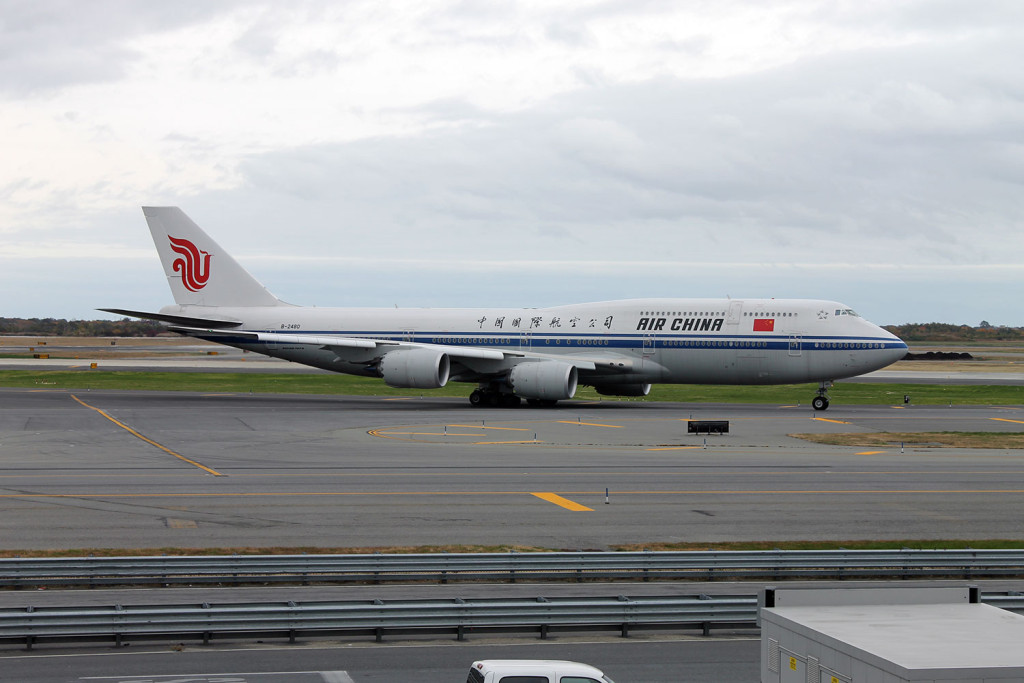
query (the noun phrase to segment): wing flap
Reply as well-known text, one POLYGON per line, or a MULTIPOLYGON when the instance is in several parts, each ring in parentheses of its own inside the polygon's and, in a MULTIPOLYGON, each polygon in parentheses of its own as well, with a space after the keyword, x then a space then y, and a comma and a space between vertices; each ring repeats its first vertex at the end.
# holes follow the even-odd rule
POLYGON ((424 344, 410 343, 412 346, 429 348, 441 350, 453 358, 458 359, 483 360, 503 360, 511 354, 495 349, 486 349, 474 347, 463 347, 429 344, 424 344))

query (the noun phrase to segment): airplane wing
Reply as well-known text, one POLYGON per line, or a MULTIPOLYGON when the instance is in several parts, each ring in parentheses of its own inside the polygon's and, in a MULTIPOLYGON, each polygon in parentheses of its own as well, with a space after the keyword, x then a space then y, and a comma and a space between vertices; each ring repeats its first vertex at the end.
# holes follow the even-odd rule
MULTIPOLYGON (((508 359, 530 359, 557 360, 575 365, 579 370, 594 370, 598 367, 593 359, 522 351, 502 350, 407 341, 371 339, 336 335, 318 335, 249 331, 244 330, 173 325, 167 329, 186 335, 206 338, 223 337, 238 338, 267 343, 310 345, 332 350, 341 355, 350 350, 367 350, 378 349, 385 352, 402 348, 427 348, 444 352, 454 360, 469 361, 500 361, 508 359)), ((613 359, 607 359, 606 364, 622 363, 613 359)))

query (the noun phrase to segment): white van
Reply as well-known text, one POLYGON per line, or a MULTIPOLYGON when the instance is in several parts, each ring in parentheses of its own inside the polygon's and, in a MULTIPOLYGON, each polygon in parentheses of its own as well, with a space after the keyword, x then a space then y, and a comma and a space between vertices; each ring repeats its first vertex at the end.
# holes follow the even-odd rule
POLYGON ((615 683, 597 668, 577 662, 552 660, 481 660, 473 663, 466 683, 615 683))

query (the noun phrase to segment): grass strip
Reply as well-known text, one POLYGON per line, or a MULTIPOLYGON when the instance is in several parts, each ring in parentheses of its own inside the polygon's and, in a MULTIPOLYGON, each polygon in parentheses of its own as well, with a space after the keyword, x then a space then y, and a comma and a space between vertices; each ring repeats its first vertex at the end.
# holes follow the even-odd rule
MULTIPOLYGON (((475 385, 454 383, 437 390, 400 389, 388 387, 378 379, 335 374, 166 372, 111 371, 84 368, 79 370, 40 371, 14 370, 0 371, 0 386, 9 387, 85 390, 96 389, 170 391, 184 391, 206 393, 284 393, 330 395, 419 396, 467 397, 475 385)), ((1024 386, 990 385, 943 385, 840 383, 830 391, 833 405, 903 405, 904 396, 910 395, 912 405, 1024 405, 1024 386)), ((816 393, 816 383, 763 386, 691 385, 656 385, 645 399, 618 399, 599 396, 592 388, 582 386, 575 397, 580 400, 664 401, 694 403, 751 403, 807 406, 816 393)))
POLYGON ((1024 432, 950 432, 912 432, 844 433, 825 434, 803 433, 790 434, 789 436, 820 444, 861 447, 890 447, 901 445, 916 448, 944 448, 948 447, 982 449, 1024 449, 1024 432))
MULTIPOLYGON (((516 545, 445 545, 439 546, 335 547, 268 547, 183 548, 169 547, 136 549, 102 548, 42 550, 38 549, 0 550, 0 558, 119 557, 261 555, 395 554, 492 553, 571 552, 578 548, 550 548, 516 545)), ((694 542, 627 544, 611 546, 611 552, 666 551, 742 551, 773 550, 896 550, 900 549, 927 550, 1002 549, 1024 549, 1024 540, 998 539, 966 540, 962 539, 934 540, 913 540, 775 541, 698 543, 694 542)))
POLYGON ((86 368, 81 370, 32 372, 18 370, 0 371, 0 386, 84 390, 171 391, 181 391, 207 393, 246 393, 342 395, 416 396, 425 395, 454 396, 467 396, 474 387, 467 385, 453 385, 429 392, 419 390, 391 388, 378 379, 333 374, 261 373, 151 372, 90 370, 86 368))

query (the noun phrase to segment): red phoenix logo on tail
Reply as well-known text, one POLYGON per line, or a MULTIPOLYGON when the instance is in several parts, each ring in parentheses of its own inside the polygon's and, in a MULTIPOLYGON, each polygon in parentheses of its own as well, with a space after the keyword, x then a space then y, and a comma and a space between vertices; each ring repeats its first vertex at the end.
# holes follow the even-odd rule
POLYGON ((175 259, 172 264, 173 271, 181 273, 183 285, 190 291, 195 292, 206 286, 210 275, 210 263, 211 255, 207 252, 199 250, 191 241, 168 236, 172 250, 183 257, 175 259))

